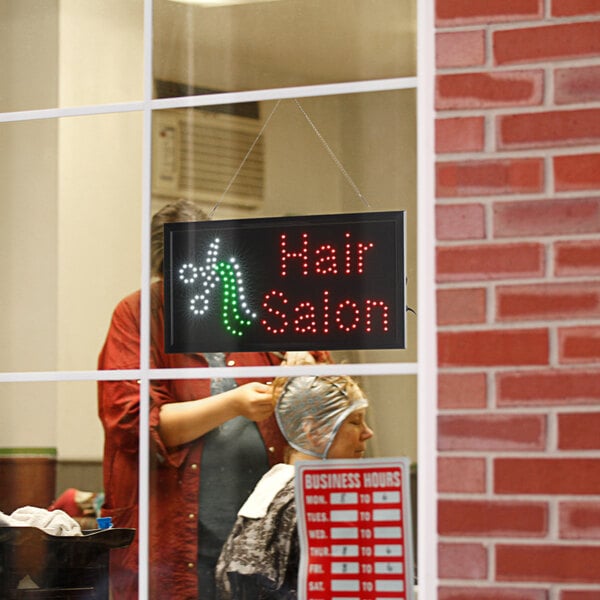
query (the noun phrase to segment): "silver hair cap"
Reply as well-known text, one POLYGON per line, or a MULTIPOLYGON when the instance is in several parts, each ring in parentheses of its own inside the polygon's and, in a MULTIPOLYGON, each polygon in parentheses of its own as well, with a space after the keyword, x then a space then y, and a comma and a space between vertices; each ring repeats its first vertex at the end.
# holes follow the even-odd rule
POLYGON ((325 458, 341 425, 351 413, 368 406, 368 401, 357 386, 352 391, 357 390, 351 397, 344 385, 339 383, 340 378, 308 376, 292 377, 286 383, 277 401, 275 412, 277 421, 284 436, 290 445, 298 451, 320 458, 325 458))

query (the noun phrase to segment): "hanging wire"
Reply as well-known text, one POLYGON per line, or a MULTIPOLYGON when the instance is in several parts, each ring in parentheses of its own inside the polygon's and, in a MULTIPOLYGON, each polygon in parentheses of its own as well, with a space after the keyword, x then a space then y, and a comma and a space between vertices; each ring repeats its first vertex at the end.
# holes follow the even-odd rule
POLYGON ((233 175, 218 201, 211 210, 208 215, 210 220, 228 192, 230 188, 239 174, 249 156, 252 152, 258 141, 264 132, 274 114, 279 106, 281 99, 276 102, 276 103, 270 114, 268 116, 255 139, 243 159, 241 163, 233 175))
MULTIPOLYGON (((358 187, 331 148, 310 117, 297 99, 293 99, 296 105, 309 124, 331 158, 355 193, 367 208, 372 208, 370 204, 360 191, 358 187)), ((208 216, 210 220, 228 192, 260 138, 264 132, 274 114, 278 108, 281 102, 281 98, 276 103, 270 114, 268 116, 255 139, 235 172, 229 182, 217 203, 213 206, 208 216)))
POLYGON ((372 208, 370 204, 360 191, 358 187, 335 154, 314 123, 296 98, 294 101, 321 142, 330 156, 349 184, 358 196, 368 208, 372 208))

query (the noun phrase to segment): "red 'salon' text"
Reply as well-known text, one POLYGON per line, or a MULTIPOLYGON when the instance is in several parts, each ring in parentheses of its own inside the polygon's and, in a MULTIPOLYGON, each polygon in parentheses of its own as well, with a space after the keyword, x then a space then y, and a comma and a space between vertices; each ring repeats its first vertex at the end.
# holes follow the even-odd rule
POLYGON ((383 300, 373 299, 366 299, 359 302, 347 298, 334 300, 328 290, 323 290, 320 303, 303 300, 292 304, 284 292, 279 290, 272 290, 265 294, 262 305, 265 316, 261 319, 261 323, 266 330, 273 334, 283 334, 290 331, 302 334, 327 334, 334 331, 351 332, 356 330, 368 333, 376 329, 386 333, 389 329, 389 307, 383 300))

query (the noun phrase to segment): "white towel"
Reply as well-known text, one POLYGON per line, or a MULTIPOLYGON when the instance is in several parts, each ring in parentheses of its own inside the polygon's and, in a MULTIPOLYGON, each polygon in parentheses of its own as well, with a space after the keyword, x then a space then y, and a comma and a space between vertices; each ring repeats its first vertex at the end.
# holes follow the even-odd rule
POLYGON ((79 524, 65 512, 61 510, 57 510, 49 511, 45 509, 30 506, 27 506, 16 509, 10 516, 0 511, 0 526, 29 526, 38 528, 51 535, 60 536, 78 536, 82 535, 81 528, 79 524))
POLYGON ((252 493, 238 512, 238 516, 257 519, 265 516, 270 505, 276 495, 288 482, 294 475, 295 470, 293 465, 283 464, 277 464, 268 471, 260 480, 252 493))

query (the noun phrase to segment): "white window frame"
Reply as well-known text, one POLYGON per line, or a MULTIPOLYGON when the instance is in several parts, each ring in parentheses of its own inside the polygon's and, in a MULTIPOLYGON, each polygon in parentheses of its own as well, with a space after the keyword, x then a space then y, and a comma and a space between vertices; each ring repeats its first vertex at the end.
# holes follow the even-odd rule
MULTIPOLYGON (((310 368, 313 374, 381 375, 418 375, 418 536, 419 600, 435 600, 437 596, 437 470, 436 466, 437 372, 435 289, 434 135, 433 85, 435 68, 434 49, 434 13, 433 0, 417 0, 417 39, 418 77, 412 77, 260 90, 157 100, 152 98, 152 0, 144 0, 144 93, 142 102, 135 102, 0 113, 0 123, 127 112, 141 112, 143 116, 143 144, 141 241, 142 245, 141 283, 142 297, 141 362, 139 370, 99 371, 0 372, 0 382, 40 382, 139 379, 141 396, 140 431, 149 431, 149 383, 152 379, 232 376, 237 377, 269 377, 307 373, 307 367, 233 367, 225 369, 211 368, 201 370, 185 369, 162 370, 149 368, 149 294, 150 268, 151 171, 151 131, 153 110, 293 98, 413 89, 417 89, 418 220, 417 245, 418 283, 417 325, 418 353, 416 363, 372 363, 316 366, 310 368)), ((140 438, 140 510, 139 514, 140 570, 139 599, 146 600, 148 592, 148 542, 149 444, 147 435, 140 438)))

